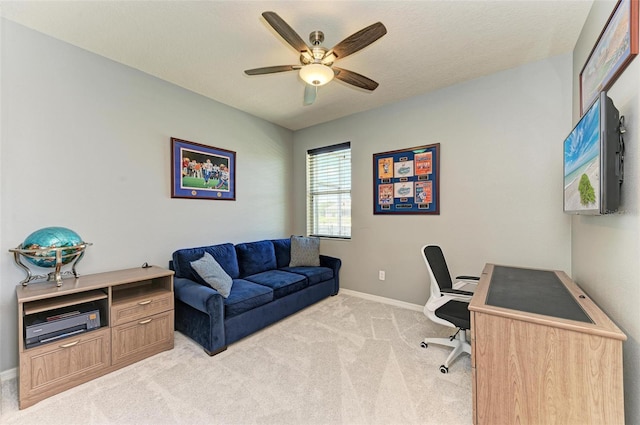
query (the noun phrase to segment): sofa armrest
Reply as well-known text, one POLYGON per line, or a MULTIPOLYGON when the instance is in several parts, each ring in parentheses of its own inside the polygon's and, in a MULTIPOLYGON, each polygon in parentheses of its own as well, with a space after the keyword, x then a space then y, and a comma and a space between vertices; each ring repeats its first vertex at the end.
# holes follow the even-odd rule
POLYGON ((330 268, 334 271, 334 275, 337 275, 341 266, 341 260, 337 258, 324 255, 320 255, 320 266, 330 268))
POLYGON ((215 289, 198 283, 186 278, 174 278, 174 289, 176 301, 176 309, 175 328, 203 346, 206 352, 210 355, 216 354, 226 348, 226 341, 224 325, 224 305, 223 298, 215 289))
POLYGON ((324 255, 320 255, 320 266, 325 267, 332 269, 335 282, 335 290, 334 295, 338 293, 339 289, 339 271, 341 267, 341 259, 324 255))
POLYGON ((174 278, 174 287, 175 297, 184 303, 202 312, 214 317, 218 315, 213 313, 218 313, 224 309, 223 299, 219 292, 212 288, 198 283, 186 278, 174 278))

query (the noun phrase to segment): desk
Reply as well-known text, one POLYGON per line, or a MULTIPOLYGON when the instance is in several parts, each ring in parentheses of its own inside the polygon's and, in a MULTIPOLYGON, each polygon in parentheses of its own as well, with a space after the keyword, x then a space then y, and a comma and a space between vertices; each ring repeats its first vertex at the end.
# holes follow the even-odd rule
POLYGON ((576 424, 611 425, 624 423, 622 359, 622 343, 627 337, 564 272, 529 269, 486 264, 470 305, 471 321, 473 408, 473 423, 477 425, 520 424, 576 424))

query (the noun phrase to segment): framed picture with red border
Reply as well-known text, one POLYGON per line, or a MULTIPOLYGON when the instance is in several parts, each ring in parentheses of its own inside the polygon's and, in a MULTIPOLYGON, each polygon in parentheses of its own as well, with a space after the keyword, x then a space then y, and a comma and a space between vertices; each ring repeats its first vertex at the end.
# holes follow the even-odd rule
POLYGON ((373 214, 439 214, 439 153, 440 143, 399 150, 373 154, 373 214))

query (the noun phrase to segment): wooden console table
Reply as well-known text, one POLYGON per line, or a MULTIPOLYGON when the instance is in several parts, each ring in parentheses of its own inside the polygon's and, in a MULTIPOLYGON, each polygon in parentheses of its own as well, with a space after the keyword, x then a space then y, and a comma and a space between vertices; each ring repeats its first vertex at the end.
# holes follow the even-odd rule
POLYGON ((174 314, 173 271, 151 266, 89 275, 63 280, 62 287, 57 287, 55 282, 33 283, 27 286, 17 285, 19 352, 19 408, 23 409, 43 399, 165 350, 173 349, 174 314), (48 334, 46 338, 31 338, 27 341, 27 325, 38 326, 42 323, 63 317, 75 316, 79 312, 90 312, 97 327, 87 331, 72 329, 62 332, 48 334))
POLYGON ((626 336, 563 271, 536 270, 487 264, 484 269, 475 294, 469 306, 471 318, 473 408, 473 423, 477 425, 490 424, 578 424, 624 424, 622 350, 626 336))

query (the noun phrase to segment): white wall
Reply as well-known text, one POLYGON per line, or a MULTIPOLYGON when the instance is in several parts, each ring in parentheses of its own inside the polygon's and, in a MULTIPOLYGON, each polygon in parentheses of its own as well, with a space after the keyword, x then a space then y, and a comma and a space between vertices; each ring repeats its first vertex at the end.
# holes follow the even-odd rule
MULTIPOLYGON (((2 140, 2 105, 3 101, 2 94, 2 83, 1 85, 2 77, 2 56, 0 53, 0 143, 2 140)), ((3 378, 1 372, 3 371, 2 364, 3 355, 2 350, 0 350, 0 390, 2 387, 2 382, 3 378)), ((0 49, 2 45, 4 20, 0 19, 0 49)), ((2 198, 0 195, 0 223, 2 223, 2 198)), ((3 318, 1 313, 0 316, 0 336, 3 329, 3 318)), ((2 397, 0 397, 0 417, 2 414, 2 397)), ((1 143, 0 146, 0 165, 2 161, 2 154, 1 143)), ((0 189, 2 186, 2 174, 0 171, 0 189)), ((0 224, 0 240, 2 240, 2 227, 0 224)), ((0 284, 0 288, 4 285, 0 284)))
MULTIPOLYGON (((609 91, 609 95, 625 119, 627 130, 625 137, 626 146, 624 176, 620 214, 597 217, 580 216, 572 219, 572 241, 571 245, 573 277, 627 335, 628 339, 624 344, 624 383, 626 424, 640 424, 640 368, 640 260, 640 207, 638 198, 640 153, 638 146, 638 137, 640 126, 640 98, 639 93, 640 59, 635 58, 609 91)), ((593 6, 574 50, 573 61, 573 118, 576 123, 579 116, 579 74, 587 58, 615 5, 616 1, 596 1, 593 6)))
POLYGON ((305 153, 311 148, 347 141, 352 142, 352 239, 348 241, 322 241, 323 250, 342 258, 341 287, 422 305, 429 295, 427 273, 419 251, 423 244, 433 243, 442 245, 452 274, 479 274, 486 262, 565 270, 570 273, 570 218, 562 213, 562 141, 571 129, 571 55, 567 54, 467 82, 391 105, 299 131, 294 134, 294 229, 301 234, 305 228, 305 153), (373 154, 438 142, 441 144, 440 215, 394 216, 373 215, 373 154), (378 281, 378 270, 386 270, 386 282, 378 281))
POLYGON ((239 242, 291 235, 291 190, 292 132, 132 69, 43 35, 9 21, 2 21, 2 116, 0 159, 0 218, 0 312, 0 371, 17 367, 17 314, 14 286, 25 277, 7 250, 20 244, 29 233, 41 227, 56 225, 74 229, 87 241, 92 243, 77 270, 82 274, 140 266, 144 262, 166 266, 172 252, 178 248, 224 242, 239 242), (170 137, 176 137, 237 152, 237 201, 171 199, 170 137))

